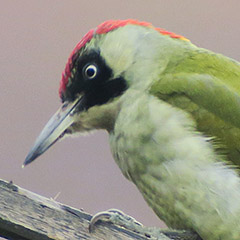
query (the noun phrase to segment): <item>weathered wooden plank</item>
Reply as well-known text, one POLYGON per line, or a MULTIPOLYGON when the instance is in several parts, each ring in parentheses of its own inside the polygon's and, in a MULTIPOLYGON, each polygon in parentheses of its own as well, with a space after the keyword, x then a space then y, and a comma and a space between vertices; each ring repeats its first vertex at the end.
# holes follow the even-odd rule
POLYGON ((1 180, 0 183, 0 236, 9 237, 13 239, 49 240, 86 239, 145 239, 145 238, 124 229, 118 228, 110 224, 102 223, 96 228, 95 232, 90 234, 88 230, 89 222, 91 215, 79 210, 65 206, 53 200, 45 198, 16 186, 12 184, 1 180))
MULTIPOLYGON (((92 239, 101 240, 105 239, 118 240, 127 240, 136 239, 136 240, 151 239, 144 236, 123 228, 102 221, 95 229, 93 233, 88 232, 89 222, 92 216, 82 211, 59 203, 51 199, 46 198, 23 189, 11 183, 1 180, 0 181, 0 236, 15 240, 23 240, 27 239, 32 240, 57 240, 92 239)), ((172 235, 171 239, 198 239, 193 236, 193 238, 182 238, 181 232, 173 232, 174 238, 172 235)), ((169 239, 171 238, 163 237, 158 239, 161 240, 169 239)))

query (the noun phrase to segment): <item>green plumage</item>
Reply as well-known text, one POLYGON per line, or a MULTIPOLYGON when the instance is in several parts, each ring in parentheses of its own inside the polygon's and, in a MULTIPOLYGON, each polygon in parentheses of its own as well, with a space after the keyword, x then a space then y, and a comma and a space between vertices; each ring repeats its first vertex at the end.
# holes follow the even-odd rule
POLYGON ((166 68, 158 82, 154 83, 149 92, 173 105, 189 112, 197 124, 197 129, 202 132, 207 136, 213 138, 219 150, 233 163, 240 166, 240 77, 240 66, 238 62, 219 54, 216 54, 206 50, 199 48, 189 53, 178 62, 171 64, 166 68))
MULTIPOLYGON (((75 68, 75 72, 71 74, 71 80, 66 87, 73 90, 73 100, 67 100, 45 127, 26 159, 25 164, 29 163, 45 151, 54 143, 65 134, 89 131, 95 129, 104 129, 108 131, 110 140, 110 146, 115 160, 125 177, 136 185, 146 201, 158 216, 171 228, 195 231, 204 240, 240 240, 240 179, 238 170, 240 163, 240 66, 238 62, 218 54, 199 48, 182 38, 172 34, 162 34, 151 26, 124 22, 125 25, 105 33, 93 35, 80 51, 75 68), (94 78, 87 78, 85 66, 90 66, 95 73, 94 78), (116 93, 108 85, 117 83, 124 83, 124 91, 120 91, 114 84, 116 93), (96 59, 91 59, 91 52, 95 53, 96 59), (109 74, 101 75, 107 69, 109 74), (74 89, 70 84, 74 84, 78 88, 74 89), (106 101, 105 96, 110 96, 106 101)), ((66 69, 69 75, 69 65, 66 69)))

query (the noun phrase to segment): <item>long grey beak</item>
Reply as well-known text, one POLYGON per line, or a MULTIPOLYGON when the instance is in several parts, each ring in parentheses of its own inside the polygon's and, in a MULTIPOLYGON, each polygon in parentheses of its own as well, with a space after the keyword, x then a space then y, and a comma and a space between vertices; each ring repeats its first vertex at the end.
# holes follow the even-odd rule
POLYGON ((75 111, 77 106, 79 106, 80 102, 81 102, 81 98, 80 97, 73 102, 68 103, 64 103, 61 107, 52 117, 48 122, 40 134, 36 141, 34 145, 28 154, 23 164, 23 167, 35 160, 35 159, 43 153, 49 148, 63 136, 66 130, 73 122, 73 115, 75 111))

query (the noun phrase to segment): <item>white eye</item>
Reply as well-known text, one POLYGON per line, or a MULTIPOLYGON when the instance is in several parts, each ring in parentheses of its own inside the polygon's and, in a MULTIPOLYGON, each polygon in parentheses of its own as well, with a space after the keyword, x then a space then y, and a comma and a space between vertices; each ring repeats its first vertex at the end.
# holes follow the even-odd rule
POLYGON ((84 76, 88 79, 92 79, 96 77, 97 73, 97 67, 95 65, 91 64, 92 65, 89 65, 84 68, 84 76))

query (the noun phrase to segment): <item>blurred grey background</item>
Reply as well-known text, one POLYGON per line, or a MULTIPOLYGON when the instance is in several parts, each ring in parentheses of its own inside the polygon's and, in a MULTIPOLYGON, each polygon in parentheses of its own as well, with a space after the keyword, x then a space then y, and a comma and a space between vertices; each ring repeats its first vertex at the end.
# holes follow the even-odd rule
POLYGON ((108 143, 108 135, 104 132, 96 132, 90 136, 66 139, 58 143, 32 164, 23 169, 21 167, 25 157, 44 125, 61 104, 58 95, 59 82, 68 57, 71 51, 84 34, 91 28, 95 27, 104 20, 133 18, 151 22, 155 25, 189 38, 194 44, 226 55, 240 61, 240 0, 203 0, 199 1, 189 0, 120 0, 116 1, 112 0, 43 0, 39 1, 29 0, 0 0, 0 123, 0 178, 7 180, 13 180, 15 184, 47 197, 54 197, 59 193, 57 201, 79 208, 83 208, 86 212, 94 213, 114 207, 122 210, 148 226, 161 226, 162 224, 145 202, 133 184, 127 181, 122 175, 111 155, 108 143))

